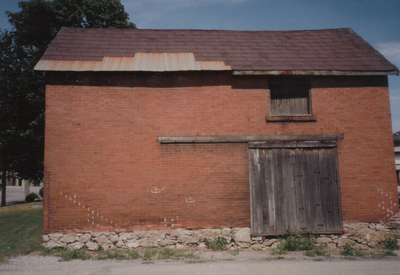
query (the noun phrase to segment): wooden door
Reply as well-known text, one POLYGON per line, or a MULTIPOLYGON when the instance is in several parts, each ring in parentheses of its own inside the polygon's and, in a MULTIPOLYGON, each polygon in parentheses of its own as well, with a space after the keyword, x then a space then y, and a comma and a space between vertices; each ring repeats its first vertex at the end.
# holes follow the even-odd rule
POLYGON ((251 229, 253 235, 280 235, 298 233, 338 233, 342 231, 342 225, 340 205, 340 195, 338 175, 336 141, 272 141, 268 142, 251 143, 249 147, 249 175, 251 200, 251 229))

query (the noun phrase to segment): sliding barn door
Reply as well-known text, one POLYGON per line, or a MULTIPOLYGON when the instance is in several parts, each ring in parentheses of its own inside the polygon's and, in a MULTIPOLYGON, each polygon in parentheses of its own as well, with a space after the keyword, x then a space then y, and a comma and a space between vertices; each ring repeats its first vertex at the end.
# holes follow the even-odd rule
POLYGON ((251 200, 251 227, 253 235, 278 235, 298 233, 338 233, 342 231, 342 224, 340 206, 340 196, 338 176, 336 141, 304 141, 300 142, 286 141, 270 141, 272 142, 251 143, 249 147, 249 172, 251 200))

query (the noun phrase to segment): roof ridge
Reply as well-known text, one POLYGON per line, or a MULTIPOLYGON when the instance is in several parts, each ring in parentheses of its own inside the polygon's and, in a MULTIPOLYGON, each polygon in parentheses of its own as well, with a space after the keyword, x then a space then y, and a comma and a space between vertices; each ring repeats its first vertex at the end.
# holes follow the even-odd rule
POLYGON ((100 27, 88 28, 68 27, 62 26, 60 31, 65 29, 74 30, 86 31, 95 30, 110 30, 133 31, 158 31, 162 32, 175 31, 187 31, 210 32, 214 31, 217 32, 248 32, 252 33, 259 32, 311 32, 328 31, 332 31, 336 30, 341 31, 348 31, 355 32, 349 27, 332 28, 310 29, 302 29, 280 30, 249 30, 227 29, 197 29, 193 28, 183 29, 185 28, 179 29, 180 28, 174 29, 175 28, 169 29, 145 28, 130 28, 108 27, 104 28, 100 27))

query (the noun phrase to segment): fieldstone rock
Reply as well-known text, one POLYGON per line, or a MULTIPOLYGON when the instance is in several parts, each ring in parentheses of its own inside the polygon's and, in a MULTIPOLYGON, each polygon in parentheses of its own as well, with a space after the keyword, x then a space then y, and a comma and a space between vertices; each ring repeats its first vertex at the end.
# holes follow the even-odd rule
POLYGON ((221 231, 221 236, 225 238, 229 243, 232 239, 232 229, 230 228, 223 228, 221 231))
POLYGON ((125 248, 126 246, 126 245, 123 241, 119 240, 115 245, 117 246, 115 247, 121 248, 125 248))
POLYGON ((191 235, 192 231, 184 229, 177 229, 173 232, 171 233, 176 236, 179 240, 182 236, 183 237, 187 235, 191 235))
POLYGON ((110 242, 115 243, 117 243, 119 239, 119 238, 118 234, 114 233, 111 233, 108 238, 110 242))
POLYGON ((97 250, 99 249, 99 245, 95 242, 91 241, 88 242, 84 245, 86 246, 88 250, 93 251, 97 250))
POLYGON ((198 230, 199 238, 200 239, 202 240, 207 239, 214 239, 218 237, 221 237, 221 234, 222 230, 218 229, 200 229, 202 230, 198 230))
POLYGON ((257 243, 256 243, 252 245, 251 244, 251 249, 258 251, 263 250, 263 246, 261 244, 257 243))
POLYGON ((67 246, 71 249, 77 250, 80 249, 84 247, 84 244, 78 241, 76 242, 71 243, 67 246))
POLYGON ((159 241, 158 244, 158 245, 163 246, 167 246, 174 245, 176 242, 176 240, 173 240, 168 237, 166 238, 165 238, 159 241))
POLYGON ((263 241, 263 237, 259 237, 261 236, 257 237, 251 237, 251 241, 253 242, 254 241, 256 243, 262 242, 263 241))
POLYGON ((104 243, 99 246, 104 250, 107 250, 115 248, 114 244, 110 242, 108 243, 104 243))
POLYGON ((326 245, 325 243, 326 247, 329 251, 333 251, 337 250, 337 246, 336 243, 326 243, 326 245))
POLYGON ((74 242, 77 240, 77 236, 74 234, 64 234, 62 238, 61 237, 60 242, 67 244, 74 242))
POLYGON ((385 232, 389 231, 388 227, 383 224, 376 224, 375 227, 376 230, 379 231, 387 231, 385 232))
POLYGON ((183 244, 179 243, 177 243, 175 247, 177 249, 183 249, 187 247, 183 244))
POLYGON ((278 242, 274 242, 270 247, 273 249, 277 248, 280 244, 280 241, 276 241, 278 242))
POLYGON ((234 230, 233 236, 233 240, 237 243, 249 243, 251 242, 250 233, 250 228, 242 228, 234 230))
POLYGON ((156 247, 157 245, 157 240, 144 238, 145 239, 140 239, 139 242, 139 246, 142 247, 156 247))
POLYGON ((138 238, 136 237, 138 236, 132 233, 122 232, 124 233, 120 233, 118 237, 119 241, 124 241, 134 239, 138 238))
POLYGON ((63 237, 63 234, 59 233, 50 233, 52 234, 48 234, 49 239, 56 241, 57 241, 63 237))
POLYGON ((240 248, 248 248, 252 245, 251 244, 250 242, 239 242, 241 243, 236 243, 236 245, 240 248))
POLYGON ((57 248, 58 247, 63 247, 63 244, 59 242, 53 240, 49 240, 49 241, 43 244, 43 246, 49 249, 57 248))
MULTIPOLYGON (((204 240, 209 240, 221 237, 225 238, 228 242, 227 248, 250 248, 255 250, 259 250, 273 248, 279 245, 279 240, 272 238, 265 239, 261 237, 250 238, 250 228, 223 228, 221 229, 206 229, 196 230, 178 229, 166 231, 146 231, 124 232, 119 233, 113 232, 100 232, 70 233, 64 234, 58 233, 46 234, 42 236, 44 246, 49 248, 60 247, 68 247, 74 249, 79 249, 86 246, 89 250, 96 250, 100 247, 106 250, 116 247, 121 248, 153 247, 157 246, 183 248, 188 247, 195 247, 202 249, 206 247, 204 240)), ((344 247, 347 243, 357 249, 364 250, 381 247, 383 241, 390 232, 386 225, 375 223, 352 223, 350 224, 344 224, 344 234, 340 235, 325 235, 315 236, 317 244, 329 248, 327 249, 338 251, 344 247)))
POLYGON ((370 249, 366 244, 356 243, 352 246, 356 249, 359 250, 368 250, 370 249))
POLYGON ((91 235, 87 233, 83 234, 82 233, 79 237, 79 242, 85 243, 89 241, 91 239, 91 235))
POLYGON ((128 242, 127 240, 126 247, 131 248, 135 248, 139 247, 139 241, 137 240, 129 240, 128 242))
POLYGON ((324 244, 332 242, 332 239, 328 237, 318 237, 316 240, 316 242, 320 244, 324 244))
POLYGON ((276 243, 279 243, 279 240, 277 239, 265 239, 263 243, 264 246, 269 247, 270 247, 276 243))
POLYGON ((178 229, 171 235, 175 237, 176 241, 182 243, 186 243, 191 244, 199 242, 201 237, 201 233, 195 231, 180 229, 178 229))
POLYGON ((95 237, 96 244, 97 242, 101 247, 111 244, 111 241, 109 240, 107 235, 106 234, 102 234, 95 237))
POLYGON ((150 234, 146 231, 136 231, 132 233, 130 234, 132 234, 131 238, 136 239, 140 239, 145 237, 147 233, 148 234, 150 234))
POLYGON ((107 232, 92 232, 91 234, 93 238, 96 238, 100 236, 105 234, 107 232))
POLYGON ((353 246, 355 243, 356 242, 350 239, 344 238, 346 239, 339 239, 337 242, 337 247, 342 248, 347 245, 349 245, 353 246))
POLYGON ((179 238, 178 239, 177 241, 180 242, 190 244, 196 243, 200 241, 199 235, 195 233, 193 235, 193 233, 190 235, 183 235, 179 238))

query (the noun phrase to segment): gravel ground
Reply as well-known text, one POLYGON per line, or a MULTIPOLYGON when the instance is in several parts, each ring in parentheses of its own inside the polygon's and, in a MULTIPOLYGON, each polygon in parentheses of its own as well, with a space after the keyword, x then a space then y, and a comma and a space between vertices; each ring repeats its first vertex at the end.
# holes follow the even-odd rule
POLYGON ((8 263, 0 265, 0 274, 31 275, 51 275, 56 274, 65 275, 69 274, 78 275, 113 275, 134 274, 147 275, 145 274, 202 275, 214 274, 223 275, 250 274, 254 275, 261 274, 287 275, 298 274, 315 275, 319 274, 330 275, 345 275, 349 274, 354 275, 398 275, 400 271, 400 262, 398 257, 375 260, 346 260, 340 259, 319 261, 311 260, 290 259, 282 260, 267 260, 261 257, 249 258, 245 255, 236 257, 232 260, 213 260, 202 262, 166 261, 157 261, 153 263, 146 263, 140 260, 130 261, 116 261, 112 260, 94 261, 85 261, 77 260, 66 262, 62 262, 58 259, 54 257, 28 256, 23 256, 11 259, 8 263))

